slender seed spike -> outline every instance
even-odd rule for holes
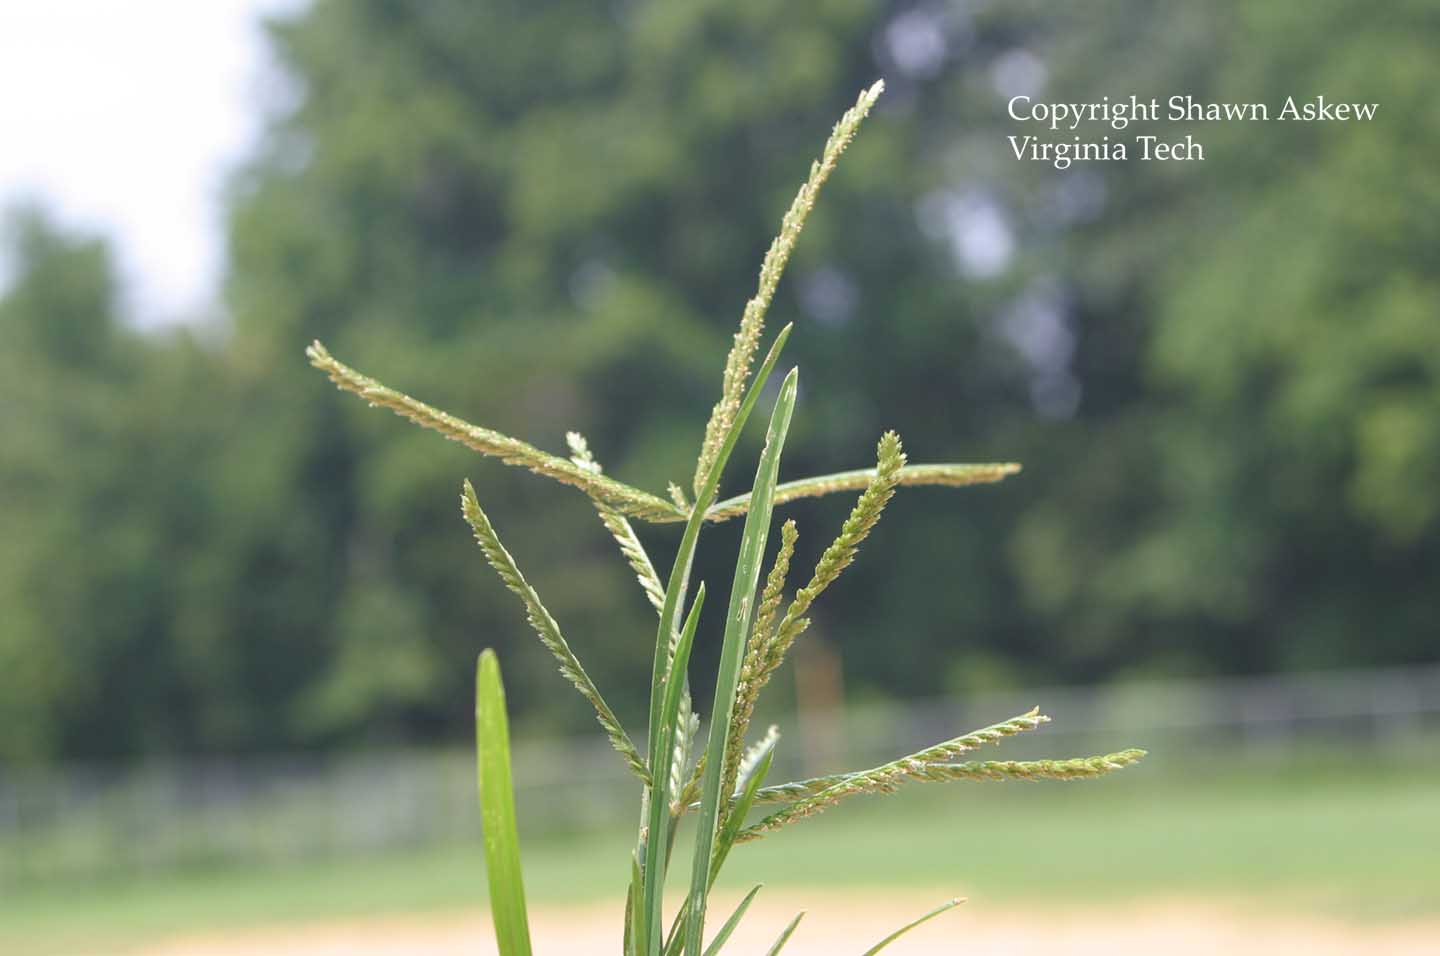
[[[657,614],[663,614],[664,588],[646,551],[628,520],[623,515],[599,501],[593,501],[600,518],[616,542]],[[681,794],[682,788],[679,777],[683,776],[698,726],[698,719],[693,713],[692,701],[687,679],[681,697],[676,739],[672,756],[670,794]],[[574,464],[590,469],[599,474],[602,470],[582,433],[571,431],[566,436]],[[672,663],[679,634],[672,630],[669,653]],[[672,813],[675,806],[684,806],[672,799]]]
[[[659,612],[665,602],[665,586],[660,584],[660,574],[655,573],[655,567],[635,533],[635,529],[626,517],[602,501],[595,501],[595,510],[600,514],[600,522],[615,540],[650,603]],[[564,439],[570,446],[570,461],[599,475],[603,470],[590,449],[589,444],[579,432],[566,432]]]
[[[1013,779],[1030,781],[1043,780],[1068,780],[1091,779],[1136,764],[1148,754],[1145,750],[1129,749],[1112,754],[1055,760],[1013,761],[980,761],[950,764],[929,764],[917,775],[917,779],[933,781],[977,780],[1000,781]]]
[[[756,803],[784,803],[811,798],[842,785],[859,786],[862,790],[846,792],[875,792],[864,788],[874,783],[874,789],[883,789],[883,784],[894,779],[887,771],[896,768],[913,768],[953,761],[959,756],[979,749],[986,744],[998,743],[1005,738],[1033,730],[1051,719],[1033,709],[1026,713],[939,743],[870,770],[835,774],[766,787],[758,791]]]
[[[756,295],[746,304],[722,377],[722,395],[707,424],[692,486],[699,493],[741,400],[754,354],[764,327],[765,317],[785,267],[821,188],[835,168],[839,158],[854,138],[860,126],[884,88],[883,81],[878,81],[860,95],[855,105],[840,117],[825,145],[820,160],[813,163],[807,180],[800,188],[783,218],[780,231],[769,248],[762,263]]]
[[[906,459],[899,436],[893,431],[884,434],[877,445],[877,469],[843,526],[840,534],[821,556],[809,584],[798,592],[778,629],[782,654],[785,629],[803,615],[819,594],[834,581],[853,560],[860,544],[877,523],[884,508],[893,495]]]
[[[781,530],[781,543],[768,576],[757,613],[752,635],[752,648],[762,644],[774,626],[798,536],[798,531],[794,520],[790,519],[783,524]]]
[[[770,606],[768,615],[762,603],[763,628],[758,626],[752,634],[741,676],[742,682],[732,716],[736,728],[735,741],[726,754],[725,794],[732,791],[734,768],[760,692],[783,660],[785,654],[798,636],[809,626],[809,619],[803,616],[813,601],[853,560],[860,544],[873,528],[893,493],[906,460],[900,437],[892,431],[883,434],[877,445],[877,466],[836,540],[823,553],[809,584],[797,593],[780,624],[771,633],[771,626],[780,598],[797,534],[792,521],[782,527],[782,544],[762,599]]]
[[[907,465],[899,472],[898,486],[937,486],[960,487],[998,482],[1021,471],[1018,463],[987,463],[983,464],[939,464]],[[875,476],[875,469],[860,469],[788,482],[776,487],[775,506],[799,499],[822,496],[838,492],[864,489]],[[749,495],[744,494],[716,503],[706,513],[707,520],[719,522],[744,514],[749,507]]]
[[[926,760],[912,755],[867,771],[840,776],[836,782],[767,817],[739,834],[736,843],[749,842],[788,824],[823,811],[848,796],[859,794],[892,793],[906,781],[941,782],[964,780],[1048,779],[1063,780],[1091,779],[1134,765],[1146,755],[1146,751],[1133,749],[1112,754],[1060,760],[1021,761],[984,761],[965,763]],[[780,790],[797,785],[783,785],[779,788],[765,788],[757,794],[756,803],[766,799],[766,790]],[[799,786],[812,786],[819,781],[806,781]]]
[[[725,772],[722,777],[722,794],[733,795],[745,739],[763,681],[757,681],[779,606],[798,534],[795,523],[792,519],[786,521],[781,530],[781,543],[768,576],[747,645],[735,704],[731,717],[733,729],[727,745]]]
[[[326,373],[340,389],[352,392],[372,404],[389,408],[397,414],[481,453],[498,458],[504,463],[523,467],[572,486],[626,514],[648,520],[683,520],[686,516],[669,501],[614,480],[562,458],[549,454],[522,441],[467,422],[387,387],[334,359],[317,340],[306,350],[311,364]]]
[[[663,607],[664,588],[647,553],[629,521],[619,512],[597,499],[594,504],[602,522],[613,537],[637,578],[650,603],[659,613]],[[566,436],[574,464],[600,475],[603,470],[591,451],[586,440],[582,434],[572,431]]]
[[[906,459],[899,436],[892,431],[884,434],[877,444],[877,466],[834,542],[823,553],[808,584],[798,591],[772,635],[761,635],[764,641],[757,646],[755,664],[747,690],[747,697],[753,700],[781,664],[789,648],[810,623],[804,616],[816,598],[852,563],[860,545],[872,530],[893,494]]]
[[[470,525],[487,561],[510,590],[520,597],[526,608],[528,621],[542,642],[559,664],[560,672],[595,709],[599,723],[614,747],[640,779],[648,783],[649,775],[637,749],[565,640],[556,622],[541,602],[538,595],[525,579],[501,541],[478,502],[472,485],[466,479],[462,494],[462,513]]]
[[[1051,721],[1049,717],[1040,713],[1037,707],[1024,714],[943,742],[924,749],[906,758],[926,762],[937,762],[952,759],[956,756],[976,750],[986,744],[996,744],[1005,738],[1036,729]]]
[[[663,609],[664,587],[632,525],[623,515],[607,507],[599,506],[600,521],[611,534],[628,562],[648,600],[658,613]],[[673,631],[671,637],[672,651],[675,637]]]

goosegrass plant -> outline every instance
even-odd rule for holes
[[[912,782],[1090,779],[1127,766],[1144,756],[1139,750],[1063,760],[966,761],[961,758],[1048,720],[1036,710],[963,734],[873,768],[778,784],[766,784],[780,733],[773,726],[747,746],[758,696],[810,624],[810,607],[850,564],[898,487],[916,485],[965,486],[999,481],[1020,469],[1013,463],[911,465],[895,432],[879,437],[875,467],[780,483],[780,460],[797,397],[798,368],[785,373],[770,414],[765,442],[749,493],[717,501],[722,474],[778,363],[792,326],[781,329],[752,373],[773,295],[818,194],[884,88],[878,81],[841,117],[785,215],[761,267],[757,292],[746,304],[723,371],[720,396],[705,427],[689,495],[674,481],[662,497],[607,477],[582,435],[570,432],[563,457],[433,408],[347,367],[315,341],[306,354],[339,387],[491,457],[576,487],[589,496],[657,615],[646,737],[636,745],[504,545],[468,479],[462,486],[461,509],[487,562],[524,605],[528,620],[564,676],[591,705],[607,738],[640,783],[640,812],[621,937],[624,956],[710,956],[720,953],[760,888],[754,887],[706,942],[707,904],[726,859],[736,846],[763,838],[859,794],[888,793]],[[516,830],[504,694],[496,655],[488,649],[478,659],[476,705],[478,778],[493,921],[501,956],[529,956],[531,949]],[[704,526],[744,516],[744,526],[728,602],[714,694],[704,737],[686,674],[706,595],[703,582],[690,594],[692,559]],[[779,545],[761,586],[761,571],[775,507],[801,498],[860,491],[852,511],[804,584],[784,599],[799,532],[793,519],[781,525]],[[681,822],[689,815],[695,819],[689,886],[666,922],[664,891]],[[675,560],[662,580],[631,522],[684,523]],[[962,902],[953,898],[896,931],[866,952],[876,954],[907,931]],[[802,918],[797,914],[768,951],[780,954]]]

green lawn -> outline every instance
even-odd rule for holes
[[[919,787],[898,796],[852,803],[737,851],[726,873],[734,885],[763,879],[770,887],[884,884],[921,887],[935,895],[965,893],[977,902],[1118,900],[1152,896],[1224,899],[1259,908],[1312,909],[1365,921],[1440,913],[1440,774],[1433,761],[1345,767],[1331,761],[1324,766],[1238,772],[1200,765],[1184,770],[1153,765],[1090,783]],[[280,869],[184,873],[144,879],[24,889],[0,899],[0,953],[114,952],[118,945],[173,931],[476,906],[485,896],[479,846],[455,846],[381,858],[333,860]],[[527,888],[532,901],[553,903],[623,893],[631,820],[611,835],[548,840],[532,834],[526,847]]]

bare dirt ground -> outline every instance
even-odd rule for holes
[[[965,904],[918,929],[886,951],[897,956],[1092,956],[1122,954],[1177,956],[1440,956],[1440,920],[1369,924],[1302,916],[1257,914],[1219,904],[1178,902],[1118,904],[1059,908],[1043,903],[1024,909]],[[389,917],[178,938],[140,950],[142,956],[452,956],[494,953],[494,943],[486,914],[473,912],[422,917]],[[808,911],[784,956],[857,956],[897,926],[927,910],[931,903],[912,892],[897,894],[790,890],[765,902],[763,892],[726,949],[734,954],[763,954],[796,910]],[[532,911],[532,933],[539,956],[595,956],[618,951],[619,912],[607,905],[566,908],[537,908]],[[711,925],[722,923],[734,901],[716,903]]]

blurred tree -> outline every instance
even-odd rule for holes
[[[322,0],[272,33],[296,95],[233,190],[227,302],[234,321],[210,348],[184,335],[138,336],[120,326],[105,250],[26,216],[14,230],[18,278],[0,306],[0,397],[14,413],[0,416],[0,754],[130,753],[153,749],[290,747],[464,734],[474,651],[489,643],[505,654],[512,701],[534,729],[585,728],[589,719],[529,641],[519,608],[490,580],[458,514],[459,479],[467,474],[622,718],[638,727],[653,617],[581,495],[521,477],[333,393],[300,355],[320,336],[340,358],[432,403],[560,452],[566,429],[582,429],[608,470],[651,489],[688,481],[726,348],[767,243],[833,117],[878,75],[890,89],[813,215],[771,314],[800,324],[786,356],[806,369],[784,469],[790,477],[865,464],[882,429],[898,428],[914,461],[1021,459],[1027,472],[995,489],[903,491],[859,564],[816,611],[854,689],[928,693],[1023,681],[1433,660],[1440,442],[1433,206],[1440,183],[1427,160],[1440,128],[1423,81],[1440,45],[1435,13],[1418,0],[1390,4],[1384,17],[1340,3],[1168,5],[1122,0],[1083,7],[829,0],[803,5],[707,0],[650,3]],[[1079,164],[1064,171],[1011,158],[1005,102],[1017,92],[1075,103],[1131,95],[1278,103],[1288,94],[1382,103],[1367,125],[1203,124],[1204,163]],[[802,569],[819,554],[848,508],[841,500],[796,504]],[[722,583],[739,528],[719,527],[701,548],[698,576]],[[678,529],[640,528],[662,563]],[[727,487],[739,489],[759,440],[753,433]]]
[[[1303,4],[1213,4],[1166,17],[1152,4],[1118,1],[1081,14],[1053,15],[1031,49],[1052,73],[1044,94],[1070,101],[1188,93],[1200,102],[1264,102],[1272,122],[1164,124],[1126,131],[1179,139],[1189,132],[1205,145],[1204,163],[1134,162],[1064,172],[1025,170],[1031,198],[1015,200],[1030,246],[1053,254],[1033,271],[1038,289],[1060,289],[1059,308],[1076,340],[1071,368],[1082,391],[1076,424],[1039,432],[1050,447],[1037,506],[1021,518],[1010,554],[1028,606],[1065,631],[1065,655],[1098,676],[1135,662],[1228,672],[1434,660],[1440,455],[1440,329],[1434,268],[1440,237],[1427,211],[1440,199],[1440,175],[1425,158],[1440,140],[1440,117],[1422,80],[1440,52],[1440,19],[1431,3],[1388,4],[1384,15],[1329,1]],[[1330,101],[1379,103],[1376,122],[1306,124],[1274,121],[1288,96],[1311,102],[1320,94]],[[1056,239],[1052,211],[1067,192],[1090,193],[1089,208]]]
[[[359,531],[434,660],[394,668],[420,710],[455,706],[478,629],[523,642],[516,611],[473,579],[476,563],[448,507],[457,473],[476,474],[486,496],[538,523],[519,556],[561,601],[609,686],[643,670],[648,626],[600,534],[565,490],[528,491],[501,470],[360,410],[327,404],[288,351],[319,334],[342,356],[432,401],[558,449],[564,428],[582,427],[614,471],[649,486],[684,478],[717,380],[716,367],[778,216],[823,134],[822,122],[878,74],[891,90],[813,219],[777,303],[776,320],[801,319],[791,357],[806,367],[806,397],[785,467],[790,475],[854,465],[883,427],[899,427],[916,458],[1023,458],[1028,474],[1002,489],[904,494],[876,552],[822,609],[857,686],[926,692],[999,680],[1094,678],[1136,669],[1237,671],[1427,656],[1419,615],[1434,605],[1420,581],[1437,559],[1422,533],[1432,501],[1419,466],[1434,449],[1419,434],[1435,378],[1414,362],[1380,409],[1367,414],[1391,357],[1347,378],[1304,363],[1324,400],[1301,414],[1331,425],[1324,405],[1356,417],[1348,450],[1325,423],[1302,434],[1279,403],[1269,430],[1257,428],[1253,407],[1285,349],[1320,348],[1318,330],[1346,322],[1326,284],[1299,281],[1299,263],[1352,290],[1390,288],[1404,268],[1383,255],[1354,255],[1366,232],[1393,250],[1398,218],[1423,229],[1422,203],[1387,196],[1388,219],[1323,192],[1371,161],[1408,166],[1410,125],[1379,123],[1317,141],[1313,128],[1264,128],[1266,149],[1245,148],[1258,133],[1241,125],[1204,130],[1211,157],[1198,171],[1151,163],[1058,172],[1015,164],[1004,142],[1006,94],[1029,83],[1079,101],[1138,89],[1269,100],[1301,85],[1405,105],[1431,34],[1334,4],[1260,13],[1225,4],[1174,21],[1150,4],[1121,0],[1086,18],[1035,5],[1001,8],[840,0],[792,9],[761,3],[551,4],[539,9],[442,1],[417,9],[379,1],[319,5],[275,37],[305,97],[279,125],[236,210],[236,345],[297,382],[291,415],[318,408],[337,446],[326,467],[354,466],[354,489],[324,483],[352,538]],[[1402,283],[1386,294],[1396,317],[1348,325],[1403,353],[1425,297]],[[795,508],[813,556],[844,511],[839,502]],[[540,654],[520,653],[533,671],[516,692],[522,708],[552,680]],[[1274,354],[1231,354],[1246,337],[1211,327],[1220,321],[1259,331]],[[1389,641],[1375,642],[1366,623],[1377,593],[1388,593]],[[1287,284],[1264,279],[1276,254],[1293,258]],[[1354,361],[1353,345],[1331,340],[1324,363]],[[946,595],[931,618],[914,617],[925,592]],[[1250,320],[1259,293],[1272,296],[1268,322]],[[734,547],[725,530],[712,536],[713,555]],[[1260,383],[1215,399],[1226,380]],[[1273,61],[1267,35],[1294,52]],[[1319,54],[1342,37],[1347,56]],[[670,528],[646,533],[664,551]]]
[[[187,726],[186,688],[173,647],[176,599],[184,570],[176,560],[193,537],[206,496],[194,463],[201,422],[175,415],[176,409],[205,399],[204,378],[191,371],[194,352],[182,339],[143,340],[120,325],[118,295],[108,250],[97,240],[66,235],[35,208],[12,213],[7,232],[15,278],[0,304],[0,403],[6,410],[0,422],[0,625],[0,757],[31,759],[54,753],[99,754],[175,748],[194,738]]]
[[[0,330],[7,347],[0,351],[0,757],[22,758],[45,754],[59,745],[64,701],[88,669],[95,647],[75,646],[91,637],[77,618],[95,615],[95,603],[78,592],[86,582],[55,572],[50,561],[71,569],[80,561],[65,560],[67,550],[85,555],[88,538],[87,521],[94,516],[89,494],[77,495],[77,485],[96,480],[95,470],[75,466],[107,445],[95,439],[117,369],[111,321],[114,293],[106,249],[96,241],[66,240],[36,209],[14,210],[5,225],[14,278],[8,294],[0,301]],[[73,603],[84,597],[91,614]]]
[[[322,336],[339,356],[443,407],[558,450],[567,427],[587,431],[601,459],[621,476],[660,489],[668,478],[686,486],[727,343],[778,219],[835,116],[880,71],[869,41],[881,12],[869,5],[837,1],[791,11],[757,3],[644,5],[556,4],[537,9],[451,2],[416,7],[370,2],[325,4],[275,32],[279,51],[305,94],[299,109],[276,124],[269,154],[242,186],[234,223],[235,354],[253,374],[254,403],[284,405],[304,450],[253,456],[313,500],[289,503],[296,513],[334,513],[336,535],[318,535],[285,579],[312,597],[277,600],[262,629],[294,644],[339,646],[351,639],[337,632],[357,576],[385,583],[411,634],[381,634],[380,617],[363,613],[375,653],[413,639],[416,655],[394,669],[418,718],[453,721],[463,712],[468,658],[479,642],[528,642],[515,607],[487,583],[452,506],[458,477],[473,473],[492,513],[525,515],[519,558],[572,626],[602,685],[621,688],[650,658],[648,611],[582,500],[562,489],[528,490],[501,469],[324,394],[325,386],[298,361],[295,345]],[[883,426],[918,429],[929,458],[964,456],[953,436],[974,432],[994,377],[966,378],[956,357],[975,339],[954,280],[933,281],[945,258],[916,226],[911,207],[924,184],[887,172],[912,169],[929,146],[902,111],[871,125],[806,236],[778,313],[815,315],[793,354],[807,369],[808,402],[789,473],[864,465]],[[848,635],[860,669],[886,661],[890,678],[935,683],[927,638],[954,632],[955,620],[917,625],[913,659],[875,647],[895,609],[863,599],[833,606],[855,623]],[[351,727],[371,714],[369,680],[334,668],[374,669],[372,653],[327,653],[323,712]],[[554,685],[544,657],[526,650],[515,658],[517,706]],[[981,568],[983,518],[974,500],[954,528],[960,558]],[[801,508],[817,555],[848,505]],[[713,555],[735,547],[728,527],[712,536]],[[892,311],[886,323],[860,319],[869,302]],[[677,529],[645,532],[662,555]],[[912,531],[925,528],[918,502],[938,500],[922,491],[909,518]]]

